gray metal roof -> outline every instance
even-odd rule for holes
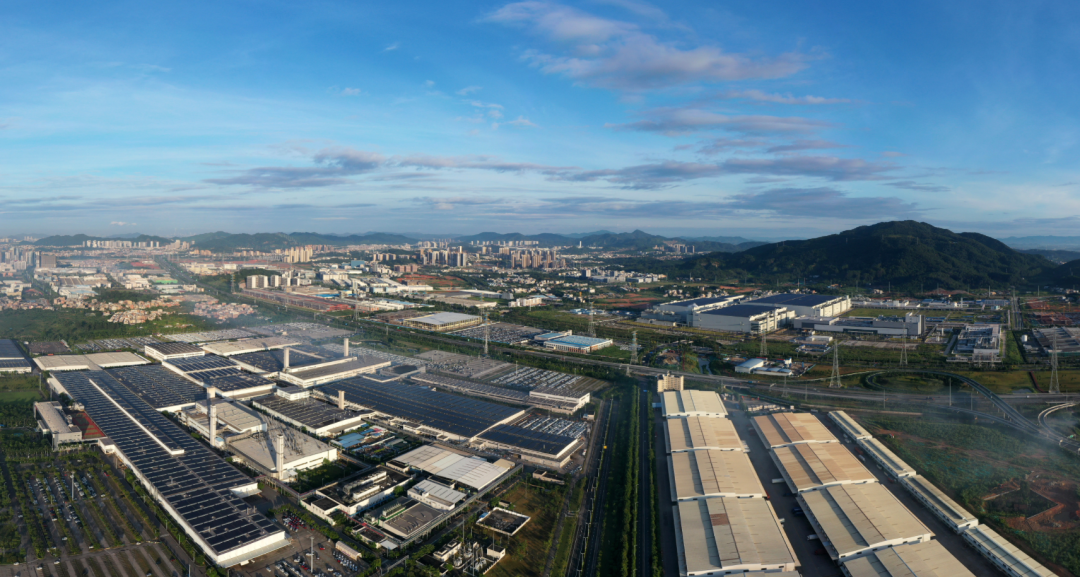
[[[845,568],[850,577],[976,577],[963,564],[937,541],[934,540],[884,549],[844,563]]]
[[[769,502],[763,499],[716,498],[712,499],[679,502],[674,507],[681,574],[687,575],[707,574],[714,571],[759,571],[765,568],[792,571],[800,564]]]
[[[751,303],[766,303],[776,305],[801,306],[818,306],[843,297],[832,295],[805,295],[785,293],[783,294],[772,295],[749,301]]]

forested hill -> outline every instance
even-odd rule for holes
[[[1057,267],[1041,256],[1017,252],[999,241],[978,233],[957,233],[915,221],[895,221],[860,227],[840,233],[807,240],[773,243],[730,254],[713,253],[690,258],[676,264],[670,272],[678,276],[735,277],[763,282],[804,280],[815,283],[826,282],[847,285],[891,285],[911,289],[998,287],[1004,284],[1025,285],[1044,277]]]

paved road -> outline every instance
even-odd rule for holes
[[[664,576],[674,576],[679,575],[679,566],[676,539],[674,529],[674,514],[671,496],[671,491],[663,429],[666,425],[666,421],[659,410],[650,410],[657,433],[654,440],[655,453],[657,457],[654,471],[659,502],[658,510],[660,533],[659,533],[661,557]]]
[[[607,485],[607,476],[610,470],[610,456],[604,446],[610,439],[609,435],[612,429],[612,424],[618,415],[615,402],[607,402],[608,412],[603,418],[602,435],[599,426],[596,441],[589,454],[595,456],[597,461],[588,463],[585,477],[580,481],[585,483],[585,491],[579,516],[578,525],[571,551],[567,574],[573,576],[595,575],[600,529],[600,521],[603,516],[604,497]]]
[[[639,424],[639,465],[637,474],[639,491],[638,508],[638,516],[639,520],[638,531],[639,576],[644,577],[651,575],[652,543],[652,510],[651,506],[654,496],[650,488],[650,473],[649,450],[651,439],[649,433],[650,395],[647,389],[641,392],[638,414]]]

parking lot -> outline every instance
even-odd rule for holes
[[[137,510],[152,519],[141,507],[115,488],[122,481],[111,464],[88,456],[84,459],[26,464],[8,462],[5,466],[10,477],[13,501],[20,511],[11,520],[24,537],[21,547],[28,552],[28,559],[17,565],[0,567],[0,577],[38,575],[73,577],[85,575],[135,577],[152,575],[156,577],[178,577],[186,572],[184,564],[176,560],[169,546],[162,539],[158,526],[147,524]],[[40,560],[34,555],[34,545],[42,540],[47,553]],[[33,527],[40,527],[42,533],[31,535]],[[180,550],[174,541],[171,548]]]
[[[352,562],[333,549],[329,540],[321,534],[308,528],[287,514],[280,515],[276,518],[285,525],[291,542],[288,547],[256,559],[247,566],[233,568],[232,575],[251,577],[319,577],[351,577],[369,567],[364,561]],[[311,571],[312,566],[316,571]]]

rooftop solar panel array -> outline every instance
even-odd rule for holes
[[[255,400],[256,404],[266,409],[298,422],[311,429],[319,429],[336,423],[353,416],[355,414],[324,403],[307,399],[303,401],[293,401],[277,396],[267,396]]]
[[[338,391],[345,391],[345,400],[391,416],[406,419],[442,431],[463,437],[474,437],[492,426],[521,412],[521,410],[464,397],[433,391],[424,387],[406,385],[396,382],[382,383],[361,377],[357,377],[327,385],[318,390],[336,398]]]
[[[192,357],[173,359],[164,362],[175,367],[181,371],[187,373],[221,368],[236,367],[236,363],[227,358],[215,356],[201,356],[197,357]]]
[[[147,348],[155,350],[162,354],[167,355],[183,354],[202,353],[203,351],[199,347],[185,343],[175,342],[168,342],[158,343],[156,342],[145,345]]]
[[[10,339],[0,339],[0,360],[12,360],[25,359],[26,357],[16,343]]]
[[[229,368],[213,369],[192,373],[188,373],[191,377],[204,382],[207,380],[243,374],[243,371],[237,367],[233,367]]]
[[[281,531],[263,516],[250,513],[247,504],[231,490],[254,482],[206,448],[104,371],[75,372],[55,375],[75,399],[82,403],[95,422],[130,462],[135,470],[151,483],[157,492],[218,556]],[[182,454],[170,454],[162,445],[174,452],[182,449]]]
[[[31,368],[31,365],[29,361],[25,359],[0,359],[0,369],[14,369]]]
[[[274,350],[240,354],[230,358],[253,367],[264,372],[280,372],[284,367],[284,350]],[[290,348],[290,367],[300,367],[323,362],[322,358]]]
[[[205,389],[179,376],[160,365],[150,365],[116,368],[105,371],[111,376],[131,390],[156,409],[189,404],[206,398],[207,394]]]
[[[515,446],[527,451],[551,455],[558,455],[577,440],[574,438],[531,430],[511,425],[498,425],[479,435],[479,438],[507,445]]]
[[[242,373],[222,377],[206,379],[204,383],[206,387],[212,387],[226,393],[257,387],[270,385],[274,382],[259,376]]]

